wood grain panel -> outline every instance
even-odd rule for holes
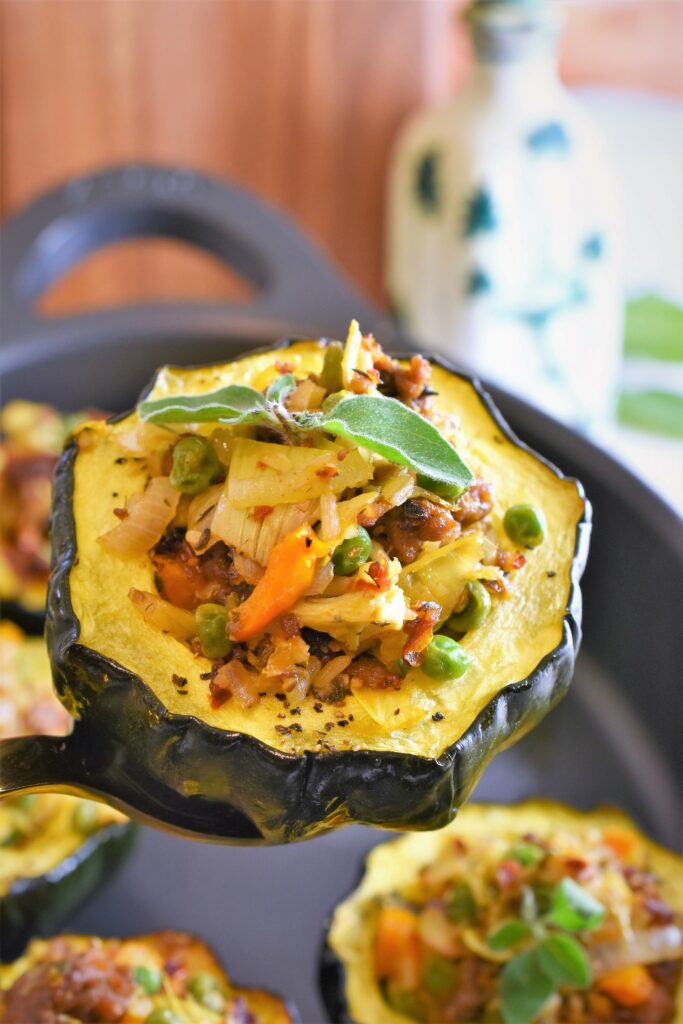
[[[425,3],[408,0],[29,0],[2,0],[4,75],[2,208],[6,213],[61,178],[116,161],[147,159],[177,162],[228,176],[286,209],[327,248],[355,281],[379,295],[383,186],[389,144],[400,121],[434,89],[435,66],[446,67],[437,49],[447,46],[447,5],[441,0]],[[179,280],[174,261],[148,259],[126,247],[125,257],[100,257],[52,292],[51,308],[71,306],[86,291],[89,305],[120,295],[136,298],[153,290],[155,295],[175,294]],[[224,292],[201,260],[194,268],[184,258],[183,293]]]
[[[148,159],[185,164],[234,179],[284,208],[330,251],[351,278],[375,296],[380,296],[384,182],[391,142],[404,116],[422,103],[445,96],[450,86],[462,81],[468,69],[468,49],[449,0],[0,0],[2,97],[0,206],[4,215],[63,178],[114,162]],[[563,74],[571,82],[606,82],[683,95],[680,47],[683,30],[683,4],[678,0],[594,0],[571,8],[562,53]],[[239,287],[209,260],[157,242],[98,255],[54,289],[48,300],[50,309],[74,308],[86,295],[89,306],[150,296],[239,294]]]

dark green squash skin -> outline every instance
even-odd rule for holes
[[[38,610],[24,606],[19,597],[12,599],[6,599],[2,601],[2,618],[9,620],[21,628],[27,636],[42,636],[45,628],[45,610]]]
[[[170,821],[185,832],[209,834],[218,839],[275,842],[299,840],[353,822],[395,829],[437,829],[452,819],[494,754],[532,729],[563,696],[569,685],[580,640],[581,598],[579,583],[588,552],[591,512],[587,501],[578,528],[562,639],[525,681],[507,686],[489,702],[463,736],[436,758],[365,750],[295,755],[280,752],[247,734],[219,730],[193,717],[170,714],[141,679],[125,668],[78,643],[79,625],[70,599],[69,574],[77,553],[72,501],[76,444],[72,441],[61,458],[54,481],[52,521],[53,569],[48,596],[47,638],[57,692],[73,716],[79,719],[75,735],[86,760],[97,746],[97,765],[86,772],[92,779],[91,792],[103,791],[125,808],[128,802],[149,817]],[[433,360],[472,385],[501,432],[522,450],[530,451],[512,432],[479,384],[441,360]],[[559,477],[564,476],[546,460],[532,453]]]
[[[131,851],[135,838],[136,828],[130,821],[104,825],[84,840],[76,850],[48,872],[40,876],[17,879],[4,897],[0,897],[0,960],[9,962],[19,957],[31,938],[53,935],[64,921],[103,884],[110,879]]]

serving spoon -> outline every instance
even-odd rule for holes
[[[128,751],[105,731],[78,719],[71,733],[65,736],[29,735],[0,741],[0,797],[45,792],[58,792],[106,802],[136,820],[187,837],[217,842],[254,843],[267,841],[257,827],[247,816],[224,800],[212,800],[166,786],[150,776],[137,761],[131,760]]]

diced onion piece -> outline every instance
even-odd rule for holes
[[[290,701],[298,702],[304,699],[310,687],[311,683],[309,675],[305,672],[298,672],[287,678],[282,681],[282,689],[288,694]]]
[[[136,502],[128,502],[128,516],[97,540],[108,550],[124,557],[138,556],[144,554],[159,541],[169,523],[174,518],[180,497],[180,492],[173,487],[167,477],[154,477],[149,483],[146,489]]]
[[[177,435],[173,430],[151,423],[142,421],[130,430],[121,433],[116,436],[117,443],[125,452],[136,456],[147,455],[157,450],[166,448],[177,439]]]
[[[324,694],[329,690],[332,684],[338,677],[342,673],[348,668],[352,661],[352,657],[348,655],[341,655],[332,659],[325,664],[318,670],[313,677],[312,683],[316,690]]]
[[[344,388],[351,391],[358,375],[353,371],[360,371],[365,374],[373,370],[373,363],[372,354],[366,347],[357,321],[353,320],[350,324],[342,359],[342,377]]]
[[[340,523],[337,508],[337,499],[334,493],[327,493],[320,496],[320,536],[322,540],[330,541],[337,537],[340,531]]]
[[[337,451],[341,451],[341,445],[336,449],[311,448],[280,445],[243,438],[236,441],[232,457],[227,484],[227,494],[230,504],[237,509],[301,502],[316,498],[329,492],[340,493],[350,487],[360,487],[367,483],[373,472],[373,463],[357,449],[351,450],[341,461],[337,457]]]
[[[155,594],[131,588],[128,595],[134,605],[146,622],[163,632],[167,633],[179,640],[185,641],[197,634],[195,617],[192,612],[177,607]]]
[[[292,412],[297,412],[309,410],[318,409],[326,395],[326,390],[309,378],[299,383],[292,393],[286,398],[286,406]]]
[[[644,965],[683,958],[683,932],[675,923],[636,931],[629,942],[592,943],[589,954],[593,968],[598,976],[625,967],[638,964]]]
[[[393,467],[392,468],[381,488],[381,496],[394,507],[401,505],[411,496],[415,485],[414,476],[406,467]]]
[[[345,533],[352,527],[357,527],[358,516],[370,505],[377,499],[380,492],[373,490],[358,495],[337,504],[337,514],[339,518],[340,528],[339,535],[342,540]]]
[[[228,689],[240,708],[246,709],[259,702],[259,692],[264,689],[263,680],[260,674],[250,670],[239,661],[233,659],[219,669],[214,678],[214,683],[218,689]]]
[[[188,508],[187,525],[189,529],[194,528],[205,515],[209,511],[216,506],[223,491],[223,484],[221,483],[209,487],[195,496],[191,501]]]
[[[263,675],[270,676],[292,675],[307,665],[309,649],[307,644],[300,635],[300,633],[283,640],[278,641],[263,670]]]
[[[229,503],[226,490],[221,497],[212,522],[212,535],[246,556],[262,565],[266,564],[274,546],[287,535],[312,517],[316,502],[278,505],[263,519],[254,518],[251,510],[236,509]]]
[[[319,564],[315,571],[312,583],[306,592],[304,596],[307,597],[317,596],[325,592],[334,579],[334,567],[332,562],[328,562]]]
[[[259,563],[235,550],[233,554],[233,562],[237,571],[248,584],[252,585],[256,585],[264,574],[264,569]]]
[[[424,944],[434,951],[445,957],[454,957],[462,955],[463,951],[459,936],[459,931],[447,918],[442,908],[435,906],[428,906],[420,912],[418,919],[418,927],[420,936]]]

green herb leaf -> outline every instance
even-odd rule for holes
[[[547,921],[569,931],[589,930],[600,924],[604,917],[605,911],[604,907],[576,882],[570,878],[564,878],[556,887],[553,893],[551,908],[546,917]]]
[[[287,396],[296,388],[297,383],[294,377],[291,373],[282,374],[271,383],[266,392],[266,400],[275,403],[282,403]]]
[[[501,974],[500,987],[501,1008],[505,1024],[530,1024],[538,1012],[554,990],[554,982],[542,969],[536,949],[521,952],[507,963]]]
[[[202,395],[190,396],[179,395],[157,400],[142,402],[139,407],[139,413],[144,420],[155,423],[182,423],[215,422],[234,424],[270,421],[275,419],[271,405],[257,390],[243,385],[230,385],[213,392]]]
[[[383,396],[363,395],[347,397],[338,402],[332,410],[323,417],[322,429],[356,443],[382,456],[394,464],[403,465],[438,482],[463,490],[473,481],[473,475],[453,447],[432,424],[397,400]]]
[[[540,943],[537,949],[540,964],[545,973],[551,978],[556,986],[565,984],[569,984],[581,987],[586,987],[591,983],[592,975],[588,959],[585,950],[575,938],[566,935],[556,934],[548,937]]]
[[[460,882],[455,884],[445,907],[446,913],[449,919],[454,922],[469,921],[473,920],[476,916],[477,912],[477,905],[471,888],[467,882]]]
[[[515,945],[524,938],[526,938],[533,934],[532,929],[526,922],[519,920],[511,920],[504,923],[487,938],[487,944],[491,950],[505,950]]]

